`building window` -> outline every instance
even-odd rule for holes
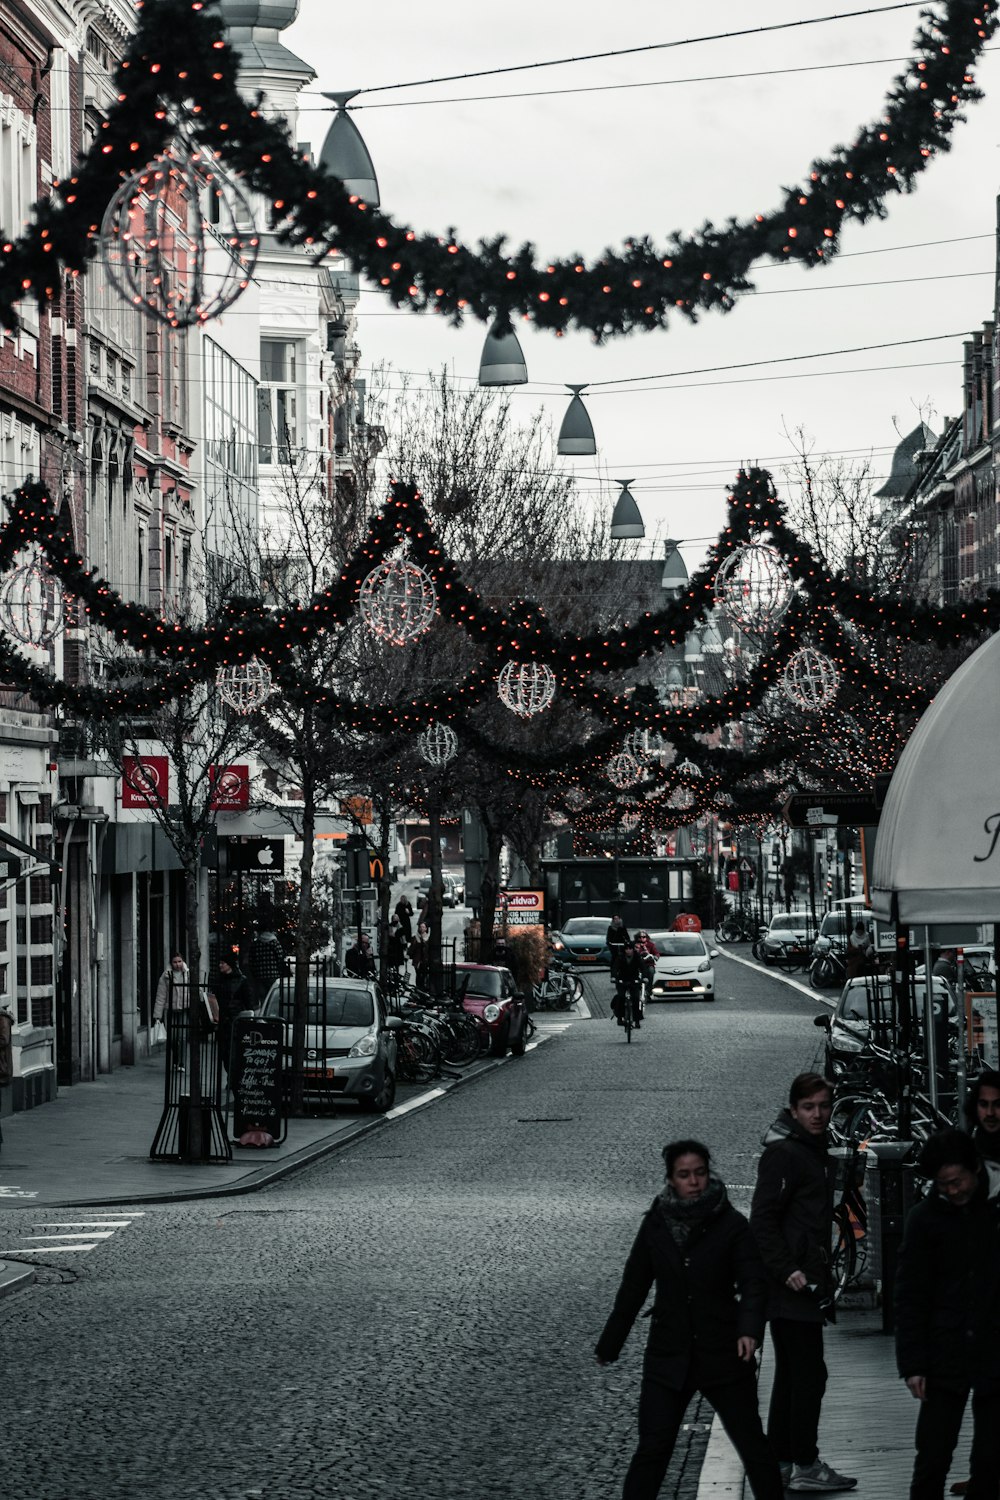
[[[261,340],[261,382],[258,392],[258,433],[260,462],[264,464],[289,463],[298,441],[297,425],[299,348],[295,341],[265,338]]]

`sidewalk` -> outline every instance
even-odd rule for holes
[[[829,1373],[820,1431],[820,1454],[838,1470],[858,1478],[857,1500],[900,1500],[909,1493],[918,1405],[896,1373],[893,1336],[881,1332],[881,1310],[854,1310],[839,1311],[837,1323],[825,1331],[825,1358]],[[713,1423],[696,1500],[750,1500],[749,1487],[744,1485],[743,1469],[717,1418]],[[949,1480],[966,1477],[971,1425],[968,1412]],[[766,1341],[759,1383],[760,1407],[765,1426],[772,1371],[771,1347]]]
[[[123,1205],[250,1193],[413,1110],[429,1103],[462,1084],[504,1065],[509,1059],[484,1057],[455,1078],[445,1077],[430,1084],[398,1085],[396,1106],[383,1117],[363,1114],[346,1105],[338,1114],[289,1120],[286,1139],[279,1147],[234,1149],[232,1162],[222,1165],[192,1165],[150,1161],[148,1155],[163,1108],[163,1059],[162,1055],[59,1092],[54,1102],[4,1118],[0,1171],[0,1210],[33,1206]],[[534,1048],[546,1037],[542,1026],[527,1047]]]

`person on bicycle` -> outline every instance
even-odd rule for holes
[[[729,1203],[724,1183],[711,1173],[709,1149],[696,1140],[679,1140],[665,1146],[666,1184],[645,1215],[628,1258],[614,1306],[594,1350],[599,1366],[616,1362],[651,1287],[655,1285],[639,1402],[639,1440],[624,1481],[623,1500],[653,1500],[660,1491],[690,1398],[701,1391],[714,1407],[741,1460],[755,1500],[782,1500],[782,1485],[778,1464],[762,1431],[757,1401],[755,1355],[764,1333],[767,1277],[746,1219]]]
[[[612,1007],[620,1024],[624,1024],[625,1006],[631,1006],[632,1024],[634,1029],[639,1029],[641,1022],[641,989],[643,977],[643,967],[642,960],[630,938],[623,945],[622,954],[615,972],[616,996]]]
[[[647,983],[647,988],[651,987],[659,952],[648,931],[642,930],[635,935],[634,945],[642,967],[643,977]]]
[[[620,915],[615,913],[608,928],[605,941],[610,953],[610,963],[611,977],[615,977],[618,964],[621,958],[624,945],[629,939],[629,934]]]

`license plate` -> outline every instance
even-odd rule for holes
[[[576,956],[579,962],[591,962],[595,961],[595,955],[579,953]]]
[[[327,1069],[305,1067],[304,1072],[304,1076],[312,1078],[323,1078],[331,1080],[335,1077],[335,1070],[331,1068]]]
[[[681,980],[669,980],[665,982],[667,988],[689,988],[689,981]]]

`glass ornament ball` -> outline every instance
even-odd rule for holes
[[[112,198],[105,213],[100,232],[101,250],[109,278],[124,299],[150,317],[176,330],[204,324],[229,308],[248,286],[258,257],[259,239],[249,198],[209,148],[180,141],[125,181]]]
[[[216,675],[216,686],[220,697],[241,716],[248,716],[263,705],[274,689],[270,667],[254,659],[245,662],[241,662],[219,668]]]
[[[694,794],[690,788],[681,786],[674,789],[670,794],[667,800],[669,807],[678,810],[689,810],[694,804]]]
[[[451,726],[436,721],[422,731],[418,738],[418,747],[421,757],[430,765],[440,767],[450,762],[456,756],[458,747],[458,736]]]
[[[714,588],[716,602],[744,632],[753,635],[765,635],[779,624],[791,601],[794,583],[788,568],[777,549],[763,542],[752,542],[738,548],[727,557],[716,573]]]
[[[811,647],[804,647],[795,652],[786,663],[781,680],[781,690],[790,703],[806,711],[817,712],[829,706],[836,697],[840,679],[837,667],[831,658]]]
[[[382,563],[368,574],[360,587],[359,606],[362,620],[371,634],[395,646],[406,645],[424,635],[432,624],[437,608],[437,594],[433,578],[426,570],[409,561],[393,560]]]
[[[698,779],[702,777],[703,773],[700,767],[690,759],[686,759],[678,765],[676,769],[677,773],[690,779]]]
[[[609,781],[618,788],[623,788],[633,785],[639,780],[641,773],[641,768],[635,757],[625,752],[621,752],[610,759],[606,767],[606,774]]]
[[[19,643],[37,650],[45,649],[55,639],[64,624],[64,612],[61,586],[56,578],[32,560],[21,565],[0,582],[0,628]]]
[[[502,669],[497,680],[498,694],[504,705],[519,717],[528,718],[544,711],[551,705],[555,693],[556,679],[554,671],[547,664],[534,661],[522,662],[510,661]]]

